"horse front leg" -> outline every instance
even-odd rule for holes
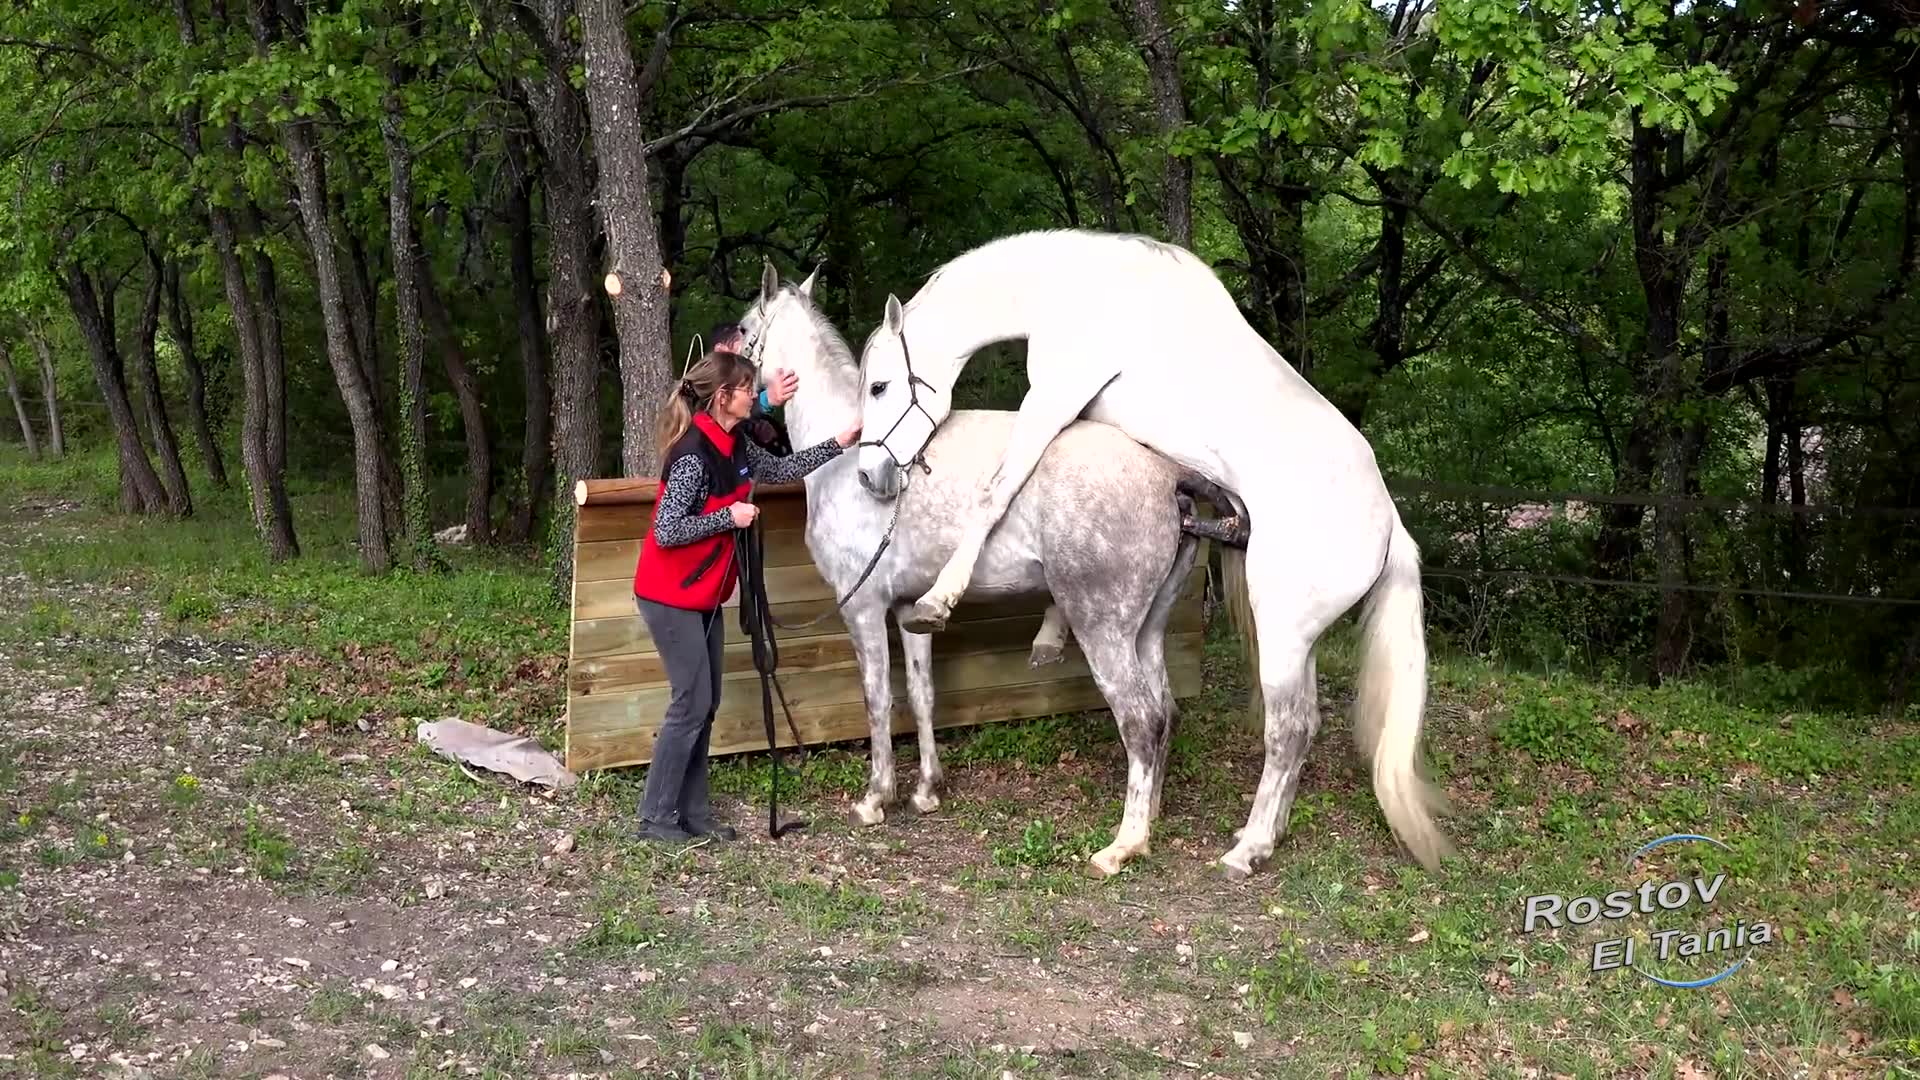
[[[884,609],[864,608],[845,610],[844,617],[861,676],[863,695],[868,715],[870,736],[870,774],[867,792],[851,809],[856,823],[869,826],[881,824],[885,818],[885,808],[895,800],[896,785],[891,726],[892,694],[889,673],[889,656]]]
[[[902,629],[915,633],[933,633],[945,628],[948,617],[970,583],[976,564],[987,540],[1055,437],[1079,416],[1117,372],[1117,367],[1030,389],[1019,410],[1002,462],[982,492],[954,551],[929,590],[900,622]]]
[[[920,756],[919,779],[912,801],[917,812],[924,814],[934,813],[941,806],[938,790],[943,780],[943,773],[939,762],[934,730],[935,689],[931,673],[932,639],[929,635],[911,633],[903,630],[901,636],[909,703],[916,722]]]

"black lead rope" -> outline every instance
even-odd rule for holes
[[[777,681],[778,651],[765,583],[764,538],[756,523],[735,532],[742,573],[740,615],[742,629],[750,638],[755,666],[761,687],[764,727],[769,749],[771,774],[768,831],[770,838],[777,839],[792,831],[808,827],[810,822],[802,819],[781,823],[778,806],[781,753],[777,740],[773,703],[776,693],[797,750],[804,754],[802,742],[783,692]]]

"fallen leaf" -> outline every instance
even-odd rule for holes
[[[1417,944],[1428,940],[1430,936],[1429,930],[1421,929],[1407,939],[1408,943]]]
[[[1868,1038],[1863,1032],[1855,1029],[1847,1029],[1845,1033],[1850,1045],[1857,1048],[1866,1045]]]
[[[1681,1059],[1675,1066],[1675,1080],[1712,1080],[1712,1074],[1704,1071],[1689,1059]]]
[[[1852,1008],[1855,1002],[1849,991],[1844,988],[1837,988],[1832,993],[1832,1001],[1842,1009]]]

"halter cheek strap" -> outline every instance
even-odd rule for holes
[[[933,387],[914,372],[909,343],[903,328],[900,337],[907,374],[909,405],[878,440],[862,440],[858,446],[877,446],[886,451],[896,467],[907,477],[911,477],[911,468],[916,465],[926,474],[932,471],[925,458],[926,448],[940,425],[923,406],[918,396],[918,388],[923,385],[931,392]],[[888,444],[893,435],[909,414],[916,409],[929,423],[929,434],[919,450],[905,462],[901,461]]]

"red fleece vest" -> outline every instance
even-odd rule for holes
[[[733,552],[736,535],[732,529],[700,541],[672,547],[658,545],[651,524],[642,542],[634,579],[635,596],[669,606],[706,612],[716,609],[730,597],[738,577]],[[737,438],[703,413],[696,414],[689,430],[670,447],[663,464],[661,494],[665,494],[666,478],[677,460],[692,455],[700,460],[707,482],[706,498],[695,514],[708,514],[746,499],[752,478],[743,440]],[[654,518],[658,516],[660,504],[656,500]]]

